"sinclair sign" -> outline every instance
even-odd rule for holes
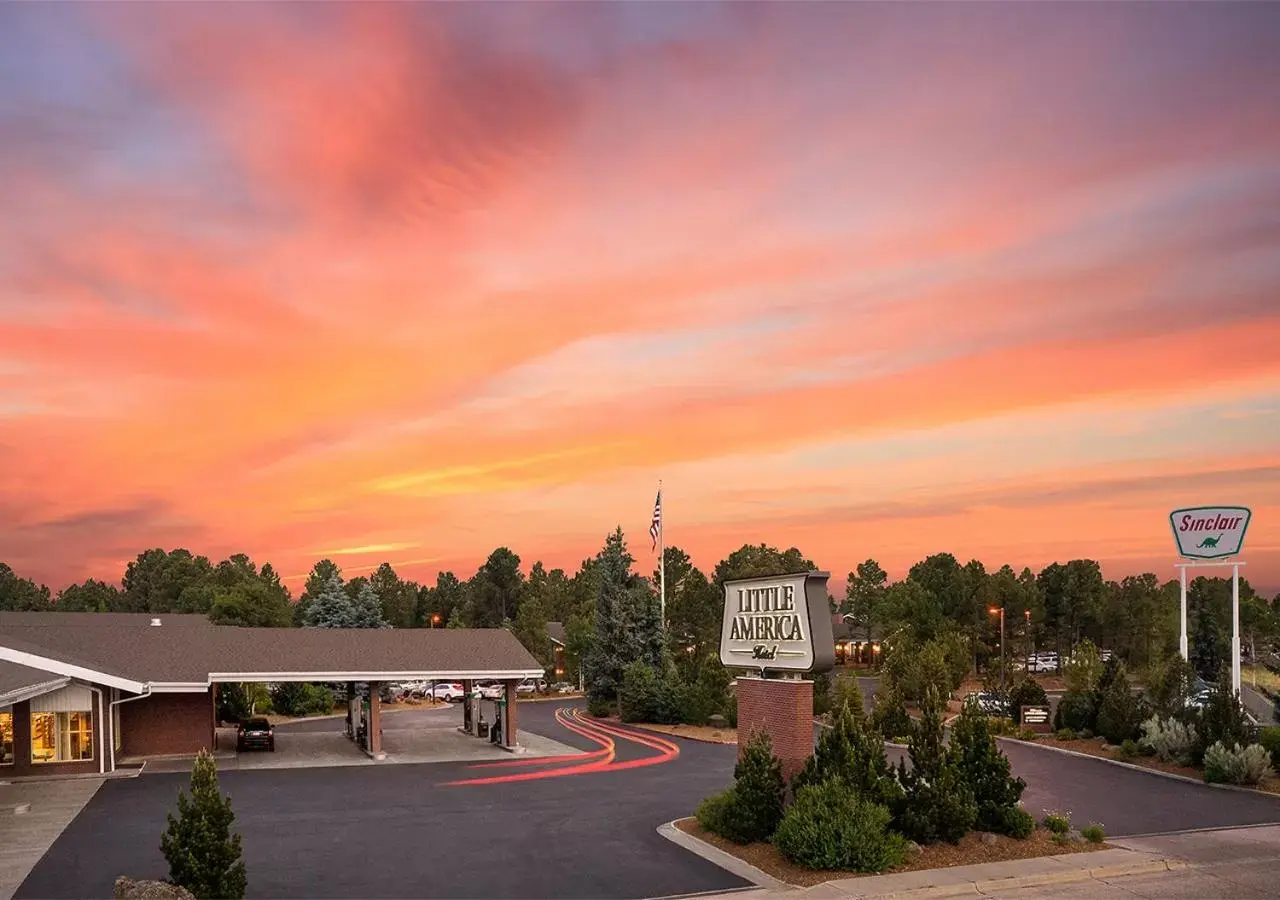
[[[1252,512],[1246,507],[1233,506],[1216,507],[1195,507],[1174,510],[1170,515],[1171,524],[1181,557],[1197,559],[1218,559],[1234,556],[1240,553]]]
[[[826,589],[829,573],[809,572],[725,582],[725,601],[720,648],[721,660],[725,666],[798,672],[824,672],[834,666],[834,645],[830,610]]]

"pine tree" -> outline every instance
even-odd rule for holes
[[[972,828],[977,816],[977,806],[973,793],[960,768],[956,750],[944,746],[940,696],[935,687],[929,686],[922,704],[922,718],[913,729],[909,741],[910,769],[900,760],[897,778],[904,789],[904,795],[897,805],[896,814],[898,829],[906,836],[924,845],[940,841],[957,842]]]
[[[381,600],[370,582],[365,581],[360,586],[355,599],[351,604],[351,618],[349,627],[364,628],[379,628],[390,627],[383,617]]]
[[[818,784],[832,778],[839,778],[866,799],[876,802],[887,802],[892,795],[890,770],[881,738],[869,726],[861,702],[860,693],[853,691],[837,711],[833,725],[821,734],[814,754],[792,781],[792,790],[797,793],[804,786]]]
[[[783,815],[785,788],[780,762],[772,753],[771,741],[766,732],[761,731],[752,734],[734,770],[735,784],[733,789],[734,805],[732,816],[736,834],[732,839],[745,843],[767,840],[774,832]]]
[[[1105,686],[1100,682],[1100,695],[1098,703],[1097,732],[1113,744],[1119,744],[1137,737],[1143,716],[1143,711],[1139,700],[1135,697],[1129,684],[1124,664],[1118,662]]]
[[[605,545],[596,558],[595,572],[598,582],[595,616],[596,639],[583,663],[589,698],[598,702],[615,700],[625,670],[632,662],[641,661],[662,672],[665,648],[657,599],[644,580],[632,572],[633,557],[627,551],[623,531],[619,528],[606,539]]]
[[[1012,776],[1009,760],[998,748],[995,739],[990,733],[988,721],[974,700],[966,703],[961,714],[952,726],[950,744],[956,754],[958,765],[977,803],[977,822],[984,830],[1008,833],[1012,819],[1010,808],[1016,808],[1026,787],[1025,780]]]
[[[161,839],[161,849],[170,867],[170,880],[185,888],[201,900],[238,900],[243,897],[246,887],[246,871],[241,855],[241,835],[230,830],[234,819],[230,798],[222,795],[219,788],[215,761],[209,751],[202,750],[194,763],[190,786],[190,797],[180,791],[178,798],[178,817],[168,814],[168,827]]]
[[[305,626],[325,628],[352,627],[356,617],[354,605],[344,590],[341,578],[335,573],[331,573],[324,587],[312,600],[306,612]]]

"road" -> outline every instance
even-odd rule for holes
[[[1275,706],[1273,702],[1260,692],[1253,689],[1246,683],[1241,684],[1241,699],[1247,711],[1263,725],[1267,726],[1275,724]]]
[[[658,836],[657,825],[690,814],[702,798],[730,784],[737,748],[675,739],[678,757],[616,734],[574,732],[555,716],[560,703],[521,703],[521,727],[599,755],[579,773],[557,777],[554,769],[584,765],[579,755],[553,765],[477,769],[465,763],[224,772],[221,787],[233,797],[237,828],[243,834],[251,897],[556,897],[641,898],[737,889],[744,882]],[[1001,742],[1015,772],[1030,782],[1023,801],[1036,817],[1048,809],[1069,810],[1077,823],[1102,822],[1112,837],[1280,821],[1280,798],[1195,785],[1013,742]],[[159,836],[185,775],[154,775],[106,783],[20,887],[17,897],[109,896],[114,876],[163,877],[167,868],[158,850]],[[540,771],[546,773],[530,780],[448,786],[449,782]],[[389,714],[384,723],[406,728],[424,711]],[[342,727],[338,719],[309,722],[307,728]],[[628,763],[666,755],[660,763],[629,768]],[[616,745],[607,761],[604,741]]]

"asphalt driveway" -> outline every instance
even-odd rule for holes
[[[690,814],[702,798],[730,783],[737,748],[673,739],[680,755],[657,764],[628,768],[657,751],[620,737],[612,750],[555,718],[559,703],[520,704],[520,727],[598,755],[587,765],[579,755],[555,765],[484,767],[458,763],[223,773],[221,786],[233,797],[237,829],[243,834],[251,897],[555,897],[640,898],[744,888],[743,881],[661,838],[654,830],[661,823]],[[1016,772],[1030,782],[1023,801],[1036,817],[1048,809],[1070,810],[1076,822],[1102,821],[1112,837],[1199,828],[1280,822],[1280,798],[1178,782],[1108,764],[1007,741],[1001,743]],[[19,898],[109,896],[115,876],[163,877],[167,869],[158,849],[159,837],[185,775],[152,775],[106,783],[19,888]],[[563,776],[453,786],[447,783],[511,773],[550,772],[560,766],[579,770]],[[610,767],[600,769],[606,751]]]

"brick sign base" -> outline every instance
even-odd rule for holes
[[[789,780],[803,768],[813,751],[813,682],[806,680],[778,679],[763,679],[755,677],[742,677],[737,680],[739,758],[743,753],[751,735],[758,730],[769,734],[773,753],[781,762],[784,778]]]

